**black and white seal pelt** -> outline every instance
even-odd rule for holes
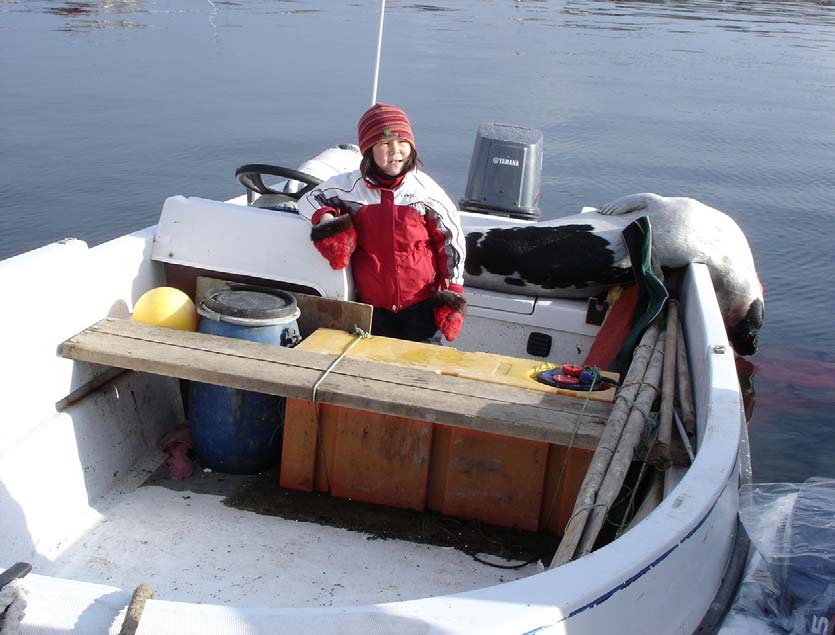
[[[692,198],[663,197],[650,192],[619,198],[599,208],[598,213],[588,212],[533,224],[503,225],[468,232],[465,285],[516,294],[555,297],[588,297],[599,293],[609,287],[632,280],[630,261],[621,237],[624,227],[640,216],[648,216],[652,229],[652,249],[654,258],[662,268],[673,269],[695,262],[705,263],[709,271],[731,344],[739,354],[750,355],[756,351],[757,337],[764,315],[763,293],[748,243],[739,226],[727,215]]]

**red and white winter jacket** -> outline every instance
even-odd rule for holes
[[[395,312],[432,297],[438,290],[449,289],[460,294],[462,290],[465,253],[465,239],[456,207],[443,190],[426,174],[418,170],[412,170],[403,176],[399,184],[390,189],[376,185],[361,176],[359,171],[336,175],[310,192],[299,200],[299,212],[316,226],[325,212],[337,216],[349,213],[357,235],[357,247],[350,259],[357,295],[363,302]]]

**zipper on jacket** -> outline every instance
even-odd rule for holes
[[[387,189],[381,189],[380,191],[382,204],[387,211],[390,225],[390,240],[392,260],[392,264],[394,271],[394,293],[393,304],[390,309],[392,312],[397,313],[400,309],[400,273],[398,265],[396,242],[396,233],[397,211],[394,201],[394,194],[393,190]]]

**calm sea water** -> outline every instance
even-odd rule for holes
[[[425,3],[388,1],[378,99],[401,104],[411,116],[426,169],[457,199],[463,192],[477,124],[493,120],[541,128],[545,137],[542,203],[545,217],[559,216],[627,194],[645,191],[695,197],[732,215],[748,235],[766,291],[766,320],[759,353],[751,359],[755,402],[750,426],[757,481],[801,481],[812,475],[835,477],[835,336],[833,332],[835,204],[835,2],[750,1],[630,2],[547,0],[437,0]],[[379,4],[375,1],[209,0],[0,0],[0,257],[7,257],[70,235],[94,244],[155,222],[165,197],[176,193],[226,199],[242,191],[232,176],[236,166],[254,161],[292,166],[336,142],[353,142],[357,117],[370,103]]]

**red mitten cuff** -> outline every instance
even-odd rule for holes
[[[466,301],[461,295],[450,290],[439,291],[436,297],[437,306],[433,308],[435,322],[445,339],[450,342],[455,340],[460,333],[464,319],[463,312],[466,306]]]
[[[462,312],[465,310],[467,303],[463,296],[451,289],[439,291],[435,297],[435,304],[438,306],[446,306],[457,312]]]
[[[311,237],[317,250],[327,259],[332,269],[339,270],[344,269],[349,263],[357,244],[356,233],[349,215],[339,216],[333,220],[315,225],[311,231]]]
[[[329,206],[325,206],[314,211],[311,218],[311,224],[315,226],[320,224],[322,216],[326,214],[330,214],[335,217],[337,217],[340,215],[335,208]]]

